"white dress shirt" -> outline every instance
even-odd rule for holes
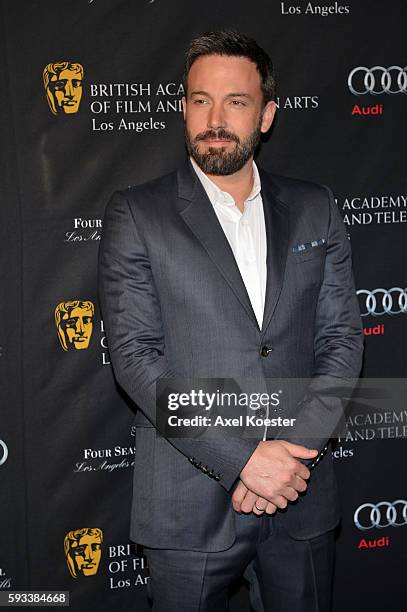
[[[230,194],[221,190],[199,167],[191,157],[190,160],[206,192],[232,250],[260,328],[262,327],[265,299],[267,271],[266,265],[267,245],[260,179],[256,164],[253,161],[253,187],[249,197],[245,200],[243,213],[239,210]]]

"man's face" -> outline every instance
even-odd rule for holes
[[[74,563],[76,570],[76,575],[81,574],[85,576],[93,575],[97,573],[101,557],[101,544],[100,537],[97,536],[85,535],[78,542],[73,542],[69,553]]]
[[[199,57],[192,66],[188,74],[186,98],[183,99],[186,145],[190,154],[206,174],[227,175],[237,172],[247,163],[251,162],[261,134],[267,132],[271,125],[275,114],[276,106],[274,102],[270,102],[263,108],[263,97],[260,77],[255,64],[246,58],[215,55]]]
[[[65,332],[68,348],[74,348],[79,350],[88,348],[93,326],[92,319],[92,311],[77,307],[71,310],[70,315],[64,313],[61,321],[61,325]]]
[[[59,76],[53,75],[49,83],[49,87],[54,97],[57,109],[67,114],[77,113],[82,95],[82,78],[80,73],[67,69],[59,73]]]

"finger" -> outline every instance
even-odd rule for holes
[[[290,475],[284,483],[285,486],[290,487],[299,492],[303,492],[306,490],[307,486],[307,482],[303,479],[297,474],[294,473]],[[281,493],[280,490],[279,493]]]
[[[302,493],[306,491],[307,487],[307,483],[301,478],[296,474],[294,477],[293,485],[292,485],[295,490],[300,493]]]
[[[284,509],[287,507],[288,503],[287,499],[281,495],[277,495],[273,497],[273,501],[272,502],[276,507],[280,509]]]
[[[268,500],[260,497],[258,497],[253,507],[253,513],[259,516],[263,514],[268,504]]]
[[[242,481],[239,481],[239,482],[233,493],[232,498],[232,504],[235,511],[240,512],[241,512],[241,504],[248,490],[246,486],[244,485]]]
[[[284,497],[287,501],[291,501],[292,502],[297,500],[298,498],[298,493],[294,488],[290,486],[286,486],[286,487],[280,489],[280,493],[282,497]]]
[[[310,471],[305,465],[298,461],[296,466],[295,466],[293,471],[301,478],[304,480],[308,480],[310,476]]]
[[[285,499],[287,501],[295,501],[298,497],[298,493],[293,487],[286,485],[284,485],[279,487],[274,496],[271,497],[270,500],[272,503],[276,503],[275,498],[277,497],[281,497]]]
[[[258,495],[249,490],[248,490],[242,502],[241,507],[241,511],[247,513],[251,513],[253,510],[254,505],[257,499],[258,499]]]
[[[265,513],[270,515],[275,513],[277,509],[276,505],[270,502],[269,501],[266,507],[265,512]]]
[[[304,446],[285,441],[286,440],[281,440],[285,447],[293,457],[299,458],[306,459],[314,458],[318,454],[318,450],[308,448]]]

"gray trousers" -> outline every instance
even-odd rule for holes
[[[224,612],[228,610],[228,593],[230,585],[244,575],[250,583],[250,601],[255,612],[329,612],[331,608],[331,593],[335,546],[334,531],[329,532],[310,540],[293,540],[273,517],[241,514],[236,514],[236,526],[237,536],[234,544],[228,550],[210,553],[190,551],[143,548],[151,571],[148,592],[153,612]]]

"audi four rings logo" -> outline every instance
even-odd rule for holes
[[[358,296],[365,296],[359,300],[360,304],[361,315],[362,317],[370,315],[375,316],[379,316],[387,314],[392,315],[407,313],[407,288],[395,287],[389,289],[379,288],[372,290],[361,289],[356,292]]]
[[[407,93],[407,67],[393,65],[387,68],[380,66],[374,66],[371,68],[360,66],[353,69],[350,73],[348,79],[348,85],[352,94],[359,96],[369,94],[373,95]]]
[[[407,525],[407,501],[399,499],[392,502],[383,501],[376,504],[366,503],[358,507],[354,515],[354,522],[357,528],[361,530],[368,530],[374,528],[399,527]]]
[[[0,439],[0,466],[4,464],[6,462],[8,455],[8,448],[4,441]],[[2,453],[2,457],[1,455]]]

